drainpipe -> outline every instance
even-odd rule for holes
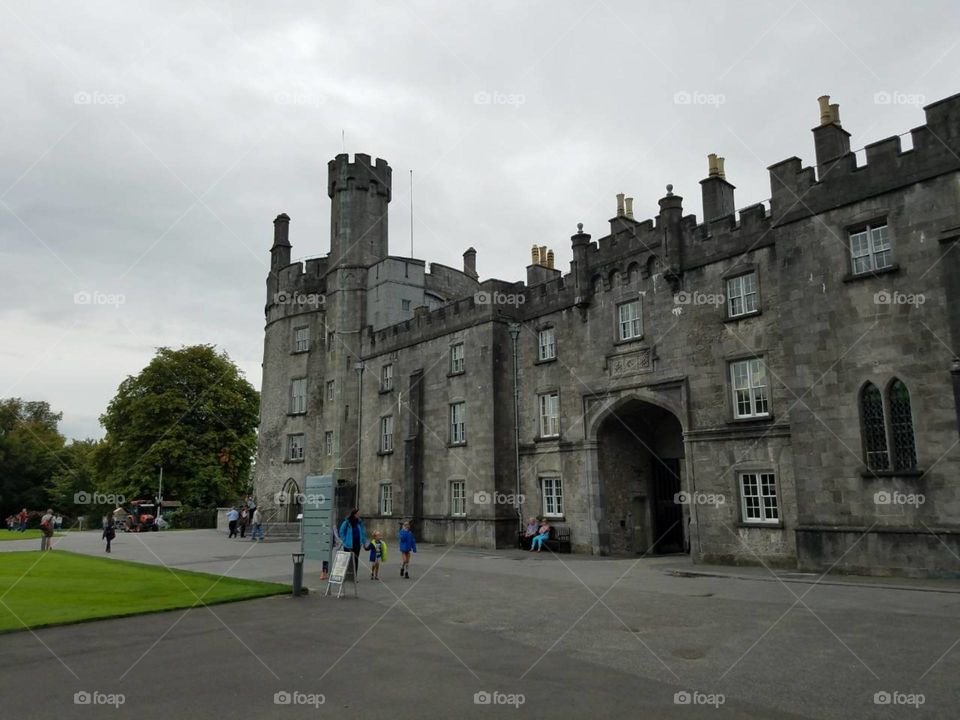
[[[523,530],[523,510],[521,500],[521,475],[519,459],[519,449],[520,435],[519,422],[518,355],[518,339],[521,329],[520,323],[510,323],[508,329],[512,339],[513,363],[513,393],[514,415],[515,465],[516,480],[515,503],[518,519],[518,531]]]
[[[363,373],[365,366],[364,361],[359,361],[354,366],[358,373],[358,381],[357,426],[358,430],[357,445],[356,473],[355,494],[355,500],[354,507],[359,508],[359,490],[362,436],[362,389]]]

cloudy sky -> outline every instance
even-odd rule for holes
[[[818,122],[817,96],[830,93],[856,148],[923,123],[922,105],[960,91],[957,74],[960,8],[955,2],[617,2],[271,2],[196,0],[185,2],[57,2],[0,1],[0,78],[6,99],[0,121],[0,395],[47,400],[65,415],[60,429],[71,438],[101,437],[98,418],[123,378],[142,369],[157,347],[209,342],[225,349],[259,388],[265,277],[274,216],[288,212],[295,258],[327,253],[329,218],[325,163],[343,150],[387,158],[395,172],[390,224],[392,254],[410,253],[410,169],[415,180],[415,256],[459,267],[464,248],[476,246],[480,276],[522,280],[531,243],[552,246],[565,269],[577,221],[599,238],[615,210],[615,193],[633,195],[638,219],[654,215],[666,183],[673,183],[688,212],[700,213],[699,187],[710,151],[723,155],[741,207],[770,197],[766,166],[793,155],[812,162],[811,128]]]

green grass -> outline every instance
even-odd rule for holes
[[[41,536],[41,531],[38,529],[29,529],[23,532],[11,532],[8,530],[4,530],[0,531],[0,541],[33,540],[38,540]],[[56,538],[63,535],[62,531],[55,533]]]
[[[41,551],[0,553],[0,633],[23,629],[73,623],[235,601],[291,592],[287,585],[238,579],[123,561],[53,550],[41,555]]]

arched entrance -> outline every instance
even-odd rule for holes
[[[285,483],[278,497],[279,502],[278,515],[278,521],[287,523],[298,522],[298,517],[302,511],[301,500],[302,502],[302,494],[299,486],[293,478],[289,478]]]
[[[659,405],[632,398],[617,405],[601,420],[597,430],[597,455],[599,486],[598,540],[600,554],[665,554],[685,551],[683,506],[676,500],[682,486],[681,480],[684,457],[683,433],[681,423],[673,413]]]

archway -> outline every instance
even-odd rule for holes
[[[663,554],[685,552],[683,508],[676,495],[681,492],[681,481],[684,458],[683,433],[681,423],[673,413],[663,407],[637,399],[631,399],[615,407],[599,424],[597,431],[599,486],[599,549],[602,554]]]
[[[279,502],[278,521],[287,523],[298,522],[298,517],[302,511],[302,494],[299,486],[293,478],[289,478],[285,483],[278,497]]]

